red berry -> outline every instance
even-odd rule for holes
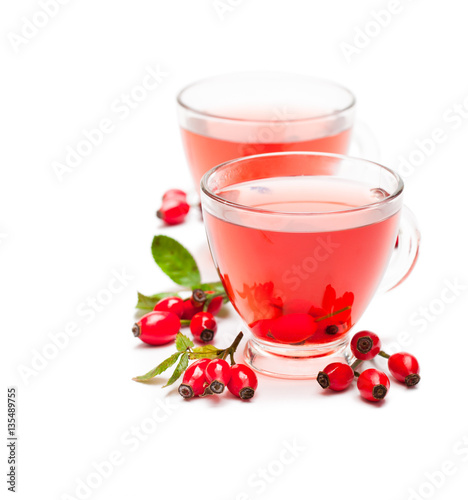
[[[214,315],[216,315],[220,310],[223,304],[223,297],[221,296],[217,296],[217,297],[212,298],[207,307],[207,312],[209,312]]]
[[[168,297],[160,300],[154,307],[154,311],[166,311],[171,312],[175,314],[181,319],[184,312],[184,302],[181,298],[177,297]]]
[[[178,316],[173,313],[166,311],[153,311],[143,316],[137,323],[135,323],[132,329],[133,334],[145,343],[153,345],[161,345],[166,344],[175,340],[176,336],[180,329],[180,320]]]
[[[246,365],[242,364],[236,364],[231,367],[231,378],[227,386],[229,391],[234,395],[244,400],[250,399],[254,396],[258,383],[257,377],[254,371]]]
[[[213,359],[207,366],[205,370],[205,375],[207,380],[210,385],[209,387],[213,393],[218,394],[222,393],[225,387],[229,382],[231,378],[231,367],[228,362],[222,359]]]
[[[169,199],[179,199],[185,201],[186,201],[187,195],[184,191],[177,189],[170,189],[163,194],[162,198],[163,202]]]
[[[178,389],[179,394],[183,397],[187,399],[204,394],[207,384],[205,373],[206,366],[210,363],[211,360],[207,358],[203,358],[195,361],[186,369],[181,383]]]
[[[362,360],[368,360],[372,359],[380,352],[381,346],[381,342],[378,336],[374,332],[364,330],[359,332],[355,334],[351,340],[351,345],[350,345],[352,352],[357,359]]]
[[[271,326],[274,320],[268,319],[263,320],[259,320],[249,324],[249,327],[255,336],[263,338],[266,340],[272,340],[271,331]]]
[[[376,369],[371,368],[362,372],[359,377],[357,383],[357,387],[360,392],[362,397],[370,401],[379,401],[385,398],[386,395],[390,386],[390,382],[386,374]]]
[[[270,325],[270,336],[276,341],[284,343],[294,344],[302,342],[313,335],[317,328],[317,324],[312,316],[305,314],[286,314],[272,321]]]
[[[203,306],[206,300],[206,294],[203,290],[199,289],[195,289],[194,291],[193,289],[192,295],[190,299],[191,301],[193,306],[196,307]]]
[[[184,300],[183,307],[184,305],[184,311],[182,317],[182,319],[187,319],[191,320],[195,314],[202,311],[203,309],[203,305],[198,306],[194,306],[191,300],[191,298]]]
[[[199,312],[193,316],[190,325],[190,329],[192,334],[196,340],[204,342],[208,342],[212,340],[217,330],[217,324],[215,319],[211,313],[207,312]]]
[[[335,362],[326,366],[323,371],[318,372],[317,381],[323,389],[328,388],[335,391],[341,391],[349,387],[354,379],[354,371],[347,363]]]
[[[420,380],[419,372],[420,370],[418,360],[412,355],[405,352],[401,352],[392,355],[388,360],[388,367],[391,373],[396,380],[403,382],[409,387],[416,385]]]
[[[161,208],[156,213],[157,217],[161,219],[169,225],[176,225],[182,223],[185,219],[190,209],[190,207],[185,200],[170,198],[163,201]]]

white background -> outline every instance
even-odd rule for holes
[[[17,498],[26,499],[214,499],[353,498],[391,500],[427,498],[462,499],[468,488],[468,440],[466,354],[468,346],[466,245],[467,118],[450,122],[454,107],[468,96],[466,12],[460,0],[401,0],[400,9],[380,31],[371,24],[373,12],[388,8],[388,1],[232,0],[223,14],[208,0],[132,0],[76,0],[60,6],[47,24],[17,44],[27,20],[45,21],[40,4],[33,0],[2,2],[0,17],[1,35],[0,260],[3,399],[8,385],[18,386],[19,442]],[[166,229],[154,217],[162,193],[169,187],[191,188],[177,125],[174,99],[178,90],[195,79],[224,72],[257,69],[282,70],[319,76],[341,82],[357,94],[359,118],[370,126],[380,145],[380,161],[395,169],[437,128],[443,128],[445,140],[424,157],[413,155],[419,165],[405,172],[406,202],[418,216],[423,237],[420,260],[411,278],[395,291],[376,298],[358,327],[376,330],[387,344],[407,336],[405,349],[419,356],[423,381],[412,391],[394,383],[383,405],[366,404],[354,389],[342,394],[325,394],[314,381],[293,382],[261,378],[256,397],[248,404],[229,397],[183,402],[174,390],[136,383],[130,379],[149,370],[172,351],[172,347],[145,348],[131,335],[137,291],[156,293],[172,286],[152,261],[150,246],[153,235],[163,232],[179,239],[195,254],[206,280],[214,278],[199,218],[194,212],[186,225]],[[87,131],[107,117],[115,127],[81,164],[58,180],[51,163],[64,160],[68,146],[75,147]],[[167,73],[162,84],[124,118],[110,106],[142,81],[149,65]],[[34,357],[51,343],[50,335],[62,331],[73,322],[80,331],[32,376],[20,376],[19,367],[32,367]],[[122,268],[131,278],[94,317],[79,315],[88,297],[97,297]],[[346,59],[341,43],[352,43],[359,29],[373,31],[366,45]],[[232,312],[221,321],[217,344],[224,345],[236,332],[238,323]],[[7,448],[1,447],[1,489],[6,492]],[[97,475],[94,464],[107,461],[120,456],[119,463]],[[444,295],[447,282],[459,284],[458,295]],[[1,435],[6,436],[6,403],[2,403]],[[430,307],[436,314],[423,321],[420,307]],[[127,438],[135,428],[143,428],[141,438]],[[288,444],[297,448],[296,456],[287,451]]]

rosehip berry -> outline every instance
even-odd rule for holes
[[[194,315],[203,310],[203,305],[197,306],[195,307],[192,303],[191,298],[184,300],[183,307],[184,305],[184,311],[182,317],[182,319],[186,319],[190,320],[192,319]]]
[[[166,224],[171,225],[176,225],[182,223],[185,219],[190,209],[190,207],[186,201],[179,199],[169,198],[164,200],[162,204],[160,209],[156,213],[157,217],[163,220]]]
[[[209,384],[211,391],[216,394],[221,394],[224,390],[225,387],[229,382],[231,378],[231,367],[228,362],[222,359],[214,359],[206,366],[205,373],[206,378]]]
[[[392,355],[388,360],[388,367],[391,373],[396,380],[403,382],[409,387],[416,385],[420,381],[419,368],[419,364],[416,358],[410,354],[405,352],[401,352]]]
[[[332,325],[328,325],[325,329],[325,333],[328,335],[336,335],[338,332],[339,334],[340,328],[335,324],[330,324]]]
[[[271,322],[270,329],[271,337],[278,342],[294,344],[302,342],[313,335],[317,328],[317,324],[312,316],[305,314],[286,314],[276,319]]]
[[[229,391],[234,395],[244,400],[250,399],[254,396],[258,383],[257,377],[254,371],[246,365],[242,364],[238,364],[231,366],[231,378],[227,386]]]
[[[223,297],[221,296],[217,296],[217,297],[212,298],[207,307],[207,312],[209,312],[214,315],[218,314],[223,304]]]
[[[264,320],[259,320],[249,324],[249,327],[255,336],[271,341],[272,339],[272,333],[271,335],[272,326],[275,320],[269,319],[262,319]]]
[[[166,344],[175,340],[176,336],[180,329],[180,320],[178,316],[173,313],[166,311],[153,311],[143,316],[137,323],[135,323],[132,329],[133,334],[145,343],[153,345],[161,345]]]
[[[326,366],[323,371],[318,372],[317,381],[323,389],[328,388],[335,391],[341,391],[349,387],[354,379],[354,370],[346,363],[335,362]]]
[[[186,201],[187,195],[184,191],[177,189],[170,189],[163,194],[162,199],[164,201],[170,199],[180,199],[184,201]]]
[[[374,332],[364,330],[357,333],[353,336],[350,347],[352,352],[357,359],[362,360],[369,360],[374,358],[380,351],[381,346],[381,342],[378,336]]]
[[[207,382],[205,372],[206,367],[210,362],[211,360],[207,358],[203,358],[195,361],[186,369],[181,383],[178,389],[179,394],[183,397],[187,399],[191,398],[195,396],[199,396],[203,394],[207,385]]]
[[[190,329],[192,334],[196,340],[204,342],[208,342],[212,340],[217,330],[217,324],[215,319],[211,313],[207,312],[200,312],[194,315],[190,323]]]
[[[194,307],[204,306],[203,305],[207,299],[206,294],[203,290],[199,289],[195,289],[194,291],[193,289],[192,295],[190,299]]]
[[[376,369],[371,368],[362,372],[359,377],[357,383],[357,387],[362,397],[370,401],[379,401],[385,398],[386,395],[390,386],[390,382],[386,374]]]
[[[154,311],[166,311],[171,312],[175,314],[180,318],[182,318],[184,311],[184,302],[181,298],[177,297],[168,297],[160,300],[154,307]]]

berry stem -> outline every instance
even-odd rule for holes
[[[391,358],[390,357],[390,355],[385,352],[381,350],[380,350],[378,354],[383,357],[387,359]]]
[[[354,376],[359,378],[361,374],[355,370],[354,371]]]
[[[232,344],[227,350],[226,348],[226,355],[222,357],[224,360],[228,353],[230,355],[230,359],[231,365],[235,365],[234,354],[237,348],[243,337],[243,333],[239,332]]]
[[[191,321],[192,320],[186,319],[181,319],[180,322],[181,326],[189,326]]]
[[[224,292],[219,292],[208,295],[203,305],[203,311],[207,311],[209,306],[213,299],[220,297],[224,298],[223,299],[223,303],[225,303],[228,299],[227,294]]]
[[[319,318],[316,318],[315,321],[318,322],[329,318],[339,314],[351,308],[349,307],[351,306],[347,306],[345,307],[332,313],[330,313]]]
[[[361,364],[363,360],[357,359],[356,359],[351,366],[351,369],[352,367],[353,371],[355,371],[357,367]]]

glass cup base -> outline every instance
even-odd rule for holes
[[[349,338],[345,338],[332,345],[318,346],[306,350],[295,347],[273,347],[269,345],[265,345],[254,339],[250,339],[247,343],[244,352],[244,356],[246,363],[256,371],[264,375],[278,378],[291,379],[315,379],[319,371],[323,370],[329,363],[336,362],[345,362],[350,364],[354,361],[354,357],[351,352],[348,345]]]

